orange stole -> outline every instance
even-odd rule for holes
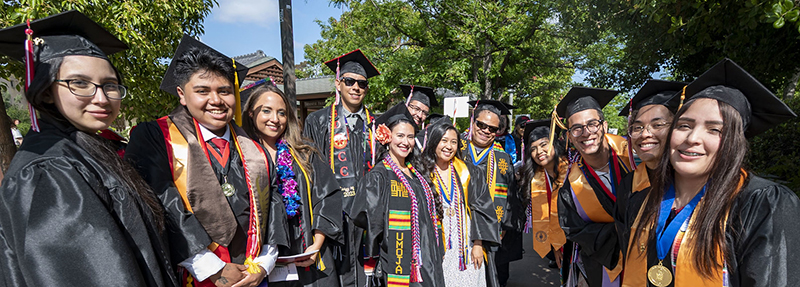
[[[696,214],[692,214],[683,240],[681,240],[675,267],[674,282],[674,287],[707,286],[723,286],[723,272],[722,267],[724,263],[722,250],[717,247],[717,256],[716,260],[720,267],[712,278],[708,278],[701,275],[694,264],[693,255],[694,251],[687,243],[693,234],[692,227]],[[648,282],[647,275],[648,264],[647,261],[649,232],[656,223],[652,222],[644,229],[636,245],[633,241],[634,237],[637,232],[636,227],[641,219],[644,208],[644,204],[639,210],[636,218],[631,228],[631,234],[629,240],[629,247],[627,251],[626,268],[627,272],[622,286],[627,287],[632,287],[647,286]],[[634,192],[640,191],[650,186],[645,167],[639,167],[634,175]],[[747,172],[742,169],[737,191],[741,189],[747,176]],[[698,206],[698,210],[703,203],[702,200]],[[638,248],[638,254],[634,251]],[[725,221],[727,223],[727,214]]]
[[[548,187],[545,185],[550,182],[546,177],[546,172],[542,169],[531,179],[531,202],[532,212],[531,216],[532,226],[534,233],[533,248],[543,259],[549,253],[551,248],[558,250],[566,243],[566,237],[559,223],[557,206],[558,200],[558,191],[563,184],[566,177],[568,164],[565,159],[559,159],[558,172],[559,176],[554,185],[550,190],[550,202],[547,201],[548,195]]]

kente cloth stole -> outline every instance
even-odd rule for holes
[[[613,191],[615,185],[621,181],[622,175],[630,172],[629,160],[626,153],[627,141],[623,138],[615,135],[607,134],[605,136],[610,148],[611,160],[609,164],[612,183],[610,189],[606,186],[596,173],[580,156],[577,161],[570,166],[567,178],[570,183],[570,187],[574,203],[580,215],[589,221],[599,223],[613,223],[614,219],[605,209],[600,202],[588,178],[592,178],[602,188],[604,193],[616,202],[616,195]],[[604,268],[611,281],[614,281],[622,271],[622,251],[620,251],[619,261],[613,270]]]
[[[389,165],[384,163],[384,167],[390,171],[390,197],[388,201],[388,231],[387,238],[389,249],[387,256],[389,257],[389,265],[384,269],[388,275],[387,282],[389,286],[408,286],[410,282],[410,275],[412,271],[412,245],[411,200],[410,196],[413,196],[410,192],[403,184],[398,177],[393,174]]]
[[[373,135],[373,131],[367,127],[373,122],[372,115],[365,106],[364,109],[366,116],[366,122],[362,126],[362,132],[365,134],[364,143],[349,143],[349,137],[350,133],[345,115],[340,109],[345,108],[341,105],[333,105],[329,119],[330,128],[329,126],[330,141],[328,154],[330,167],[334,173],[337,180],[341,186],[343,195],[346,199],[355,195],[355,185],[358,180],[355,177],[356,172],[355,168],[361,168],[366,167],[363,171],[367,171],[372,168],[371,155],[374,151],[375,145],[372,141]],[[363,158],[365,161],[364,166],[359,166],[353,160],[353,154],[348,144],[365,144]]]
[[[691,238],[695,214],[691,215],[686,228],[682,227],[674,240],[671,252],[674,265],[674,287],[709,286],[723,287],[726,283],[726,267],[722,251],[718,246],[716,261],[719,267],[712,278],[702,276],[695,265],[692,257],[695,252],[685,239]],[[641,232],[636,229],[642,217],[644,210],[644,204],[640,207],[631,229],[626,260],[626,275],[621,286],[635,287],[640,286],[648,286],[648,280],[647,276],[648,268],[647,255],[649,251],[648,241],[650,232],[656,222],[650,222]],[[651,186],[644,166],[639,166],[634,173],[633,192],[639,192]],[[747,176],[747,172],[741,169],[737,192],[742,188]],[[637,232],[641,233],[638,239],[635,243],[634,238]],[[696,210],[703,205],[702,199]],[[677,259],[674,255],[677,248]],[[648,202],[649,194],[644,202]],[[727,215],[724,223],[727,224]]]
[[[157,120],[165,140],[174,183],[187,210],[193,213],[214,242],[208,247],[223,259],[228,258],[227,249],[236,231],[238,224],[228,204],[226,198],[211,166],[211,160],[207,152],[200,143],[204,143],[202,133],[196,132],[199,124],[180,107],[170,115]],[[235,146],[243,165],[250,203],[250,214],[247,232],[246,257],[245,263],[251,272],[258,272],[258,266],[253,261],[260,253],[262,233],[265,228],[266,221],[262,217],[269,209],[269,175],[267,169],[267,158],[265,153],[256,142],[244,136],[245,132],[233,124],[229,124],[231,135],[231,144]]]
[[[531,181],[531,200],[530,204],[531,212],[529,220],[531,223],[531,227],[534,232],[533,239],[533,249],[543,258],[551,251],[551,247],[556,250],[560,249],[566,242],[566,237],[559,223],[557,206],[558,198],[558,191],[566,179],[568,162],[563,159],[559,159],[558,168],[558,177],[555,182],[551,181],[546,169],[541,168],[535,174]]]
[[[495,204],[496,208],[495,212],[498,222],[502,221],[505,212],[503,209],[507,199],[508,183],[498,182],[497,178],[498,166],[505,172],[508,168],[508,164],[503,157],[501,158],[499,163],[496,157],[496,151],[504,152],[499,144],[495,143],[491,146],[478,153],[476,148],[471,141],[468,144],[469,154],[473,164],[477,166],[486,159],[487,164],[486,173],[487,184],[489,188],[490,194],[493,202],[500,201],[500,204]]]

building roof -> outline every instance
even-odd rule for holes
[[[261,50],[257,50],[256,52],[242,55],[233,57],[233,59],[249,67],[253,67],[267,62],[276,58],[268,56]]]

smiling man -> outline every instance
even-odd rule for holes
[[[509,262],[522,259],[522,239],[521,234],[524,223],[524,211],[517,196],[513,162],[511,158],[495,140],[502,116],[510,114],[509,104],[494,100],[482,100],[469,102],[474,107],[472,124],[470,128],[470,136],[464,137],[461,152],[468,165],[473,165],[483,172],[495,207],[496,217],[501,226],[502,242],[499,248],[493,248],[492,252],[488,252],[490,262],[494,261],[495,265],[489,264],[487,270],[487,286],[504,286],[509,277]]]
[[[166,226],[172,261],[178,267],[184,286],[230,286],[237,283],[242,286],[255,286],[262,282],[275,265],[278,245],[287,246],[286,227],[273,222],[283,222],[268,219],[285,215],[281,195],[270,188],[269,163],[263,149],[232,121],[237,114],[239,79],[243,79],[248,67],[234,64],[231,59],[185,34],[161,83],[161,89],[178,97],[181,105],[166,116],[152,122],[142,123],[133,130],[126,155],[158,197],[165,209]]]
[[[571,165],[567,181],[559,191],[559,219],[568,239],[574,243],[572,252],[579,252],[578,260],[571,262],[568,282],[586,282],[590,287],[611,286],[619,286],[619,275],[622,270],[621,255],[613,218],[616,196],[616,186],[631,169],[631,164],[627,149],[627,142],[624,138],[606,133],[608,125],[601,110],[620,92],[612,90],[578,87],[573,87],[557,106],[556,111],[559,117],[566,118],[566,127],[568,140],[579,154]]]
[[[374,142],[370,140],[372,135],[371,124],[374,119],[370,111],[363,106],[363,101],[368,91],[368,79],[381,74],[359,49],[324,63],[337,74],[334,82],[339,101],[322,109],[309,114],[304,123],[304,136],[312,140],[318,150],[328,162],[341,188],[343,210],[349,210],[357,188],[357,183],[372,166],[372,154]],[[342,286],[365,286],[366,278],[364,270],[364,260],[360,250],[363,229],[353,226],[348,217],[344,215],[345,246],[333,246],[335,254],[342,254],[336,263]]]

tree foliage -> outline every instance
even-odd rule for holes
[[[27,19],[39,19],[68,10],[75,9],[84,13],[127,44],[131,49],[110,56],[112,62],[122,72],[124,84],[129,87],[129,95],[123,101],[122,115],[126,120],[139,121],[151,120],[164,115],[177,105],[177,100],[172,96],[159,90],[161,79],[166,70],[167,61],[175,50],[183,34],[198,35],[203,33],[202,21],[210,12],[217,0],[192,0],[178,1],[156,0],[137,0],[121,1],[105,0],[95,1],[81,0],[59,1],[21,0],[19,1],[3,1],[4,5],[0,6],[0,27],[6,27],[22,23]],[[5,57],[0,57],[0,78],[8,78],[11,74],[21,78],[24,72],[22,64]]]
[[[515,94],[515,104],[523,108],[514,113],[529,113],[536,117],[548,116],[558,98],[566,91],[574,69],[566,59],[571,50],[552,19],[553,15],[552,3],[517,0],[502,1],[448,0],[381,1],[377,0],[333,0],[333,5],[343,5],[349,8],[339,19],[331,18],[326,22],[319,21],[322,39],[313,44],[305,46],[306,58],[315,63],[320,63],[360,47],[383,75],[371,79],[367,104],[380,111],[403,97],[396,88],[398,84],[410,84],[448,89],[486,99],[502,99],[507,101],[510,94]],[[323,73],[333,74],[324,68]]]

